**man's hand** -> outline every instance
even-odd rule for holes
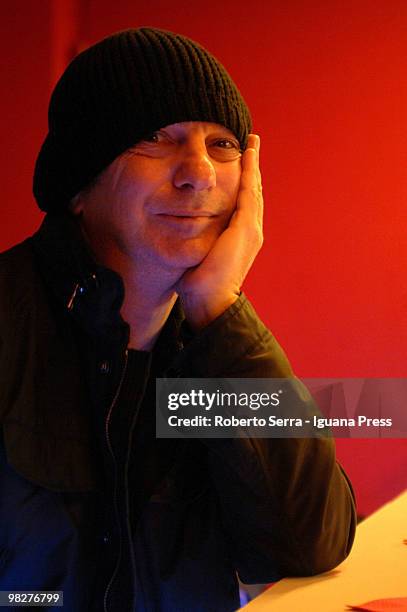
[[[187,320],[193,329],[201,329],[223,313],[239,296],[241,286],[252,264],[262,245],[263,239],[262,223],[263,219],[263,204],[261,178],[259,167],[259,153],[260,141],[259,136],[250,133],[247,147],[242,156],[242,171],[236,207],[228,226],[219,237],[207,256],[197,267],[185,272],[177,286]]]

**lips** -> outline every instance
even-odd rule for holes
[[[216,216],[215,214],[208,211],[195,210],[191,211],[185,210],[177,210],[175,211],[168,211],[157,213],[155,213],[159,216],[170,217],[190,218],[211,217]]]
[[[218,216],[211,213],[200,211],[182,211],[178,210],[162,213],[156,213],[155,217],[157,225],[161,231],[174,233],[185,238],[195,238],[201,235],[216,224],[215,220]]]

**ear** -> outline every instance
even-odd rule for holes
[[[79,216],[82,214],[83,210],[83,200],[81,196],[81,193],[78,193],[70,202],[68,206],[69,211],[75,216]]]

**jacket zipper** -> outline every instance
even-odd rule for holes
[[[126,495],[126,511],[127,527],[130,535],[131,535],[130,518],[129,490],[128,486],[128,474],[133,434],[138,418],[141,406],[148,382],[151,366],[151,358],[148,365],[148,374],[146,374],[141,392],[140,398],[136,406],[130,429],[125,471],[126,475],[126,487],[125,491]],[[136,551],[131,545],[131,558],[134,574],[136,577]]]
[[[121,376],[117,389],[107,414],[105,424],[105,433],[107,445],[114,464],[114,510],[119,530],[119,552],[115,568],[105,591],[103,603],[104,608],[104,612],[108,612],[107,603],[107,599],[112,585],[116,577],[120,564],[122,552],[122,530],[120,521],[117,495],[118,479],[117,471],[118,471],[116,458],[114,454],[109,433],[109,425],[113,409],[117,402],[123,383],[127,369],[128,359],[128,350],[126,349],[125,353],[123,370]]]

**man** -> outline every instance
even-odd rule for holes
[[[39,206],[48,214],[36,235],[1,256],[1,402],[3,435],[0,508],[1,548],[0,590],[63,590],[65,611],[144,612],[230,612],[239,606],[236,572],[247,583],[270,582],[289,575],[310,575],[333,568],[349,554],[355,530],[355,509],[350,485],[336,461],[332,439],[270,439],[171,440],[155,438],[155,377],[293,377],[291,367],[279,346],[239,289],[262,243],[262,205],[258,136],[251,134],[250,113],[235,85],[220,63],[198,44],[182,36],[150,28],[118,32],[81,53],[66,70],[53,92],[49,112],[49,131],[36,162],[34,192]]]

